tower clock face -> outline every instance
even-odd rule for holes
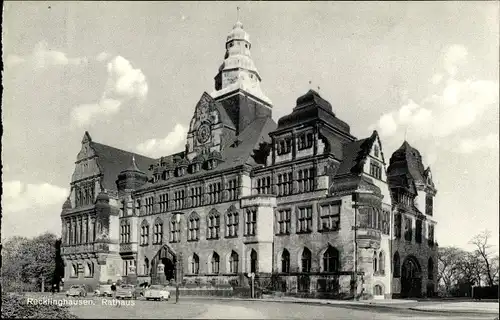
[[[210,137],[210,129],[209,125],[205,124],[202,124],[198,129],[197,134],[198,142],[200,143],[204,143],[208,141]]]

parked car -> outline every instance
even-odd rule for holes
[[[137,298],[136,294],[135,287],[136,286],[128,284],[124,284],[120,286],[119,286],[116,291],[116,298],[119,299],[135,299]]]
[[[161,301],[166,300],[168,301],[170,297],[170,291],[168,291],[166,287],[162,285],[150,285],[144,292],[144,297],[148,300],[159,300]]]
[[[87,296],[87,291],[84,285],[72,285],[66,292],[66,296],[69,297],[69,296],[74,297],[78,296],[83,297]]]
[[[106,297],[111,297],[112,295],[111,285],[99,285],[94,291],[94,295],[97,296]]]

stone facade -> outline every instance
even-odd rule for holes
[[[91,286],[120,279],[135,282],[166,283],[170,281],[198,283],[229,283],[235,286],[248,286],[248,275],[254,273],[258,286],[298,295],[342,297],[357,295],[377,298],[427,294],[435,283],[426,276],[430,258],[435,260],[436,247],[422,235],[419,243],[407,240],[395,231],[402,228],[399,216],[409,217],[429,230],[436,223],[429,208],[436,193],[429,169],[424,170],[419,157],[414,162],[400,161],[407,153],[397,150],[391,159],[392,170],[387,170],[381,142],[376,131],[366,139],[357,139],[351,134],[349,125],[337,118],[330,103],[312,89],[299,98],[291,113],[274,122],[271,103],[260,87],[261,78],[251,59],[249,36],[238,21],[228,37],[225,60],[215,78],[215,91],[210,94],[204,93],[195,107],[183,152],[154,159],[94,142],[86,132],[71,181],[71,193],[62,210],[63,234],[62,254],[65,262],[66,284],[85,283]],[[413,183],[414,189],[403,189],[408,183],[400,178],[410,171],[420,172],[421,179]],[[397,251],[401,262],[393,263]],[[432,234],[419,227],[418,232]]]

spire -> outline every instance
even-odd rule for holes
[[[135,155],[132,155],[132,161],[130,167],[127,169],[130,171],[140,171],[136,164],[135,157]]]
[[[215,91],[210,95],[215,99],[221,96],[234,91],[241,90],[245,91],[270,105],[272,104],[271,100],[263,93],[260,87],[261,77],[251,57],[251,43],[249,34],[243,29],[243,25],[240,20],[240,8],[237,6],[237,20],[227,37],[225,46],[226,52],[224,57],[224,61],[221,65],[218,73],[215,77]]]

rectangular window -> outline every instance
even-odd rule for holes
[[[238,199],[238,190],[237,179],[233,179],[228,181],[228,191],[229,199],[227,200],[232,201]]]
[[[401,239],[402,223],[402,218],[400,213],[396,213],[395,215],[394,224],[394,236],[399,239],[400,237]]]
[[[428,228],[428,245],[430,246],[434,246],[434,227],[433,225],[429,225]]]
[[[237,237],[238,234],[239,218],[238,212],[234,211],[230,211],[227,215],[227,229],[226,231],[227,237]]]
[[[286,138],[280,141],[279,140],[277,147],[278,147],[277,152],[278,155],[281,155],[286,154],[291,152],[292,141],[290,138]]]
[[[184,208],[185,192],[184,190],[174,191],[174,209],[177,210],[182,209]]]
[[[281,235],[290,234],[291,228],[291,209],[284,209],[286,210],[281,210],[277,212],[278,217],[277,218],[277,234]]]
[[[208,192],[209,204],[213,204],[218,203],[222,201],[221,193],[222,193],[221,187],[221,183],[220,182],[216,182],[216,183],[209,184],[208,189],[209,190]]]
[[[145,213],[148,214],[152,214],[153,212],[154,205],[153,200],[155,198],[151,197],[147,197],[145,200]]]
[[[140,244],[143,245],[148,245],[149,241],[149,225],[145,225],[141,226],[141,240]]]
[[[300,193],[314,191],[314,170],[313,168],[309,168],[307,169],[299,170],[298,173],[298,188]]]
[[[370,163],[370,175],[376,178],[377,179],[381,179],[382,173],[382,168],[380,164],[378,162],[371,160]]]
[[[158,223],[154,225],[153,229],[154,236],[153,240],[153,244],[160,244],[162,243],[163,235],[163,225],[162,223]]]
[[[257,193],[260,194],[271,194],[271,177],[269,176],[265,177],[259,178],[257,180]]]
[[[159,208],[161,213],[169,211],[168,210],[168,193],[164,193],[166,194],[161,194],[159,197]]]
[[[302,207],[304,208],[299,208],[298,212],[297,223],[297,233],[307,233],[312,231],[312,207]]]
[[[170,224],[170,242],[174,243],[179,242],[180,242],[180,224],[176,220],[172,220]]]
[[[410,218],[405,218],[405,234],[404,236],[405,240],[410,241],[411,243],[413,235],[412,232],[412,219]]]
[[[199,187],[192,187],[190,190],[191,194],[190,199],[191,197],[191,205],[192,207],[196,207],[202,205],[202,190],[201,186]]]
[[[313,145],[314,137],[313,133],[309,132],[310,133],[305,133],[300,135],[298,141],[298,150],[301,150],[311,148]]]
[[[292,188],[293,182],[292,175],[291,171],[286,173],[278,174],[277,178],[277,182],[278,196],[283,196],[290,195],[292,192]]]
[[[334,231],[339,230],[340,224],[340,215],[341,207],[340,203],[336,204],[332,204],[322,205],[320,208],[320,231]]]
[[[433,196],[429,194],[427,194],[426,197],[426,202],[425,213],[428,215],[432,216],[433,214]]]
[[[246,210],[245,223],[245,236],[252,236],[256,235],[256,227],[257,213],[256,209],[248,209]]]
[[[416,244],[417,243],[421,243],[422,241],[422,220],[418,219],[417,221],[416,219],[415,237]]]

